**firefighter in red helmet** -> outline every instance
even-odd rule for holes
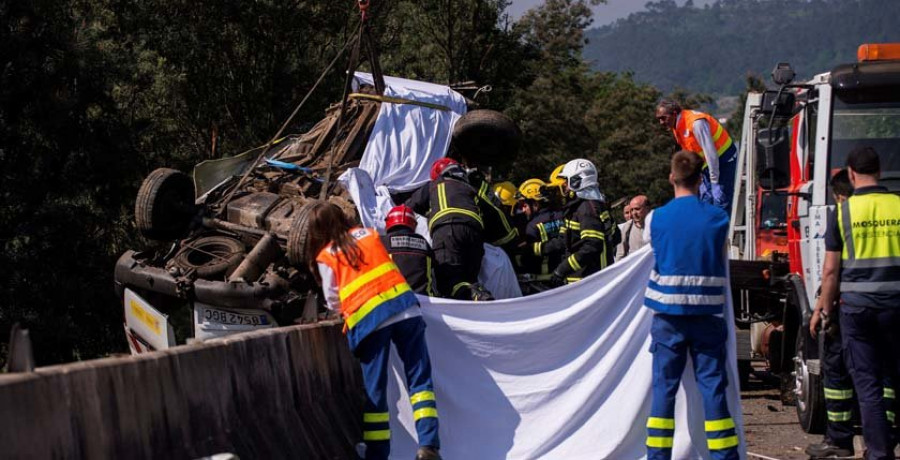
[[[432,297],[436,295],[433,272],[433,250],[425,238],[415,232],[417,224],[414,211],[406,205],[399,205],[390,210],[385,221],[386,234],[381,236],[382,241],[393,261],[403,275],[414,292]]]
[[[482,216],[482,204],[477,190],[468,183],[466,170],[455,160],[443,157],[434,163],[431,170],[431,181],[414,192],[405,204],[417,213],[428,216],[428,224],[433,246],[437,289],[441,296],[463,300],[493,300],[493,296],[477,281],[484,255],[484,222]]]

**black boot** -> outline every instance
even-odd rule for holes
[[[830,440],[826,438],[820,443],[814,443],[807,446],[805,453],[809,455],[811,459],[845,458],[854,457],[854,450],[852,446],[848,448],[840,447],[836,445]]]
[[[442,460],[440,455],[438,449],[430,446],[421,446],[417,451],[416,460]]]

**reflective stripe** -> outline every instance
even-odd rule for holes
[[[856,259],[842,261],[842,268],[848,269],[867,268],[885,268],[897,266],[900,266],[900,257],[882,257],[878,258]]]
[[[719,450],[726,449],[738,446],[739,442],[738,437],[736,435],[722,438],[708,438],[707,442],[709,450]]]
[[[389,412],[383,413],[364,413],[364,423],[374,423],[389,422]]]
[[[429,227],[431,229],[434,222],[441,218],[454,213],[465,215],[477,221],[480,226],[484,226],[481,216],[476,213],[472,211],[460,208],[446,208],[433,215],[430,222]]]
[[[842,282],[840,284],[840,292],[854,292],[875,293],[885,291],[898,291],[900,288],[897,281],[863,282]]]
[[[432,266],[432,257],[426,255],[426,292],[427,296],[432,297],[436,297],[434,288],[434,284]]]
[[[726,419],[713,420],[705,422],[705,430],[708,432],[715,431],[719,431],[736,428],[734,422],[732,418],[724,418]]]
[[[567,259],[569,264],[574,271],[578,271],[582,269],[582,267],[578,262],[574,254],[570,255],[568,259]]]
[[[357,324],[369,313],[379,305],[385,302],[393,299],[411,290],[409,286],[406,282],[404,282],[374,296],[366,302],[355,312],[346,318],[345,322],[348,328],[352,329]]]
[[[648,447],[655,448],[672,448],[673,444],[673,437],[662,437],[648,436],[646,444]]]
[[[567,283],[572,283],[580,281],[583,278],[579,277],[567,277],[566,280]]]
[[[533,244],[533,252],[535,256],[541,256],[542,252],[542,244],[541,242],[537,242]]]
[[[717,154],[720,156],[724,153],[732,146],[733,142],[734,141],[730,138],[726,141],[727,142],[717,149]]]
[[[506,236],[491,243],[495,246],[501,246],[513,240],[518,234],[518,229],[510,229]],[[507,228],[509,228],[507,224]]]
[[[853,398],[853,389],[840,390],[838,389],[824,388],[825,399],[840,400],[845,400]]]
[[[847,256],[842,258],[846,260],[851,260],[855,259],[855,252],[854,241],[852,237],[852,226],[849,205],[849,200],[845,200],[838,207],[839,224],[840,224],[843,236],[844,250]]]
[[[890,421],[891,423],[895,423],[895,421],[896,417],[894,412],[892,411],[886,411],[886,416],[889,422]]]
[[[544,223],[540,223],[536,225],[539,232],[541,240],[541,242],[548,241],[548,236]]]
[[[439,207],[439,211],[448,208],[446,197],[446,186],[444,183],[440,183],[437,188],[438,194]]]
[[[582,239],[587,238],[593,238],[598,239],[605,240],[604,234],[602,232],[594,230],[582,230],[581,233],[581,237]]]
[[[370,270],[357,278],[340,289],[339,296],[341,301],[345,301],[348,297],[358,290],[364,285],[381,276],[393,270],[397,270],[396,264],[388,261]]]
[[[427,401],[435,401],[435,395],[433,391],[422,391],[412,395],[410,398],[411,404],[414,405],[420,402]]]
[[[725,303],[725,295],[710,295],[688,294],[665,294],[648,287],[645,294],[646,298],[659,302],[667,304],[684,305],[720,305]]]
[[[695,286],[710,287],[720,287],[725,286],[727,281],[725,277],[706,276],[694,275],[671,275],[661,276],[656,270],[652,270],[650,276],[650,280],[662,286],[682,286],[691,287]]]
[[[419,419],[428,417],[437,418],[438,416],[437,409],[432,407],[425,407],[427,408],[422,408],[414,411],[413,415],[415,421],[418,421]]]
[[[667,429],[671,430],[675,428],[675,420],[671,418],[648,417],[647,428],[656,429]]]
[[[886,388],[888,387],[884,388],[883,397],[886,398],[894,398],[896,397],[895,392],[893,388]]]
[[[569,229],[575,230],[579,230],[581,229],[581,225],[579,222],[572,220],[565,220],[565,227]]]
[[[390,430],[377,430],[375,431],[363,431],[363,437],[364,441],[383,441],[390,440]]]
[[[829,421],[836,422],[845,422],[851,420],[852,413],[851,411],[837,412],[827,411],[827,417]]]
[[[453,286],[450,295],[453,296],[462,288],[464,287],[471,286],[471,283],[467,282],[460,282]]]

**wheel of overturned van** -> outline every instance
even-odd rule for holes
[[[288,235],[287,244],[287,254],[289,262],[296,267],[301,267],[305,265],[308,239],[308,230],[309,212],[316,202],[310,202],[303,205],[298,212],[291,224]]]
[[[502,113],[494,110],[475,110],[467,113],[458,120],[454,127],[452,135],[452,146],[456,153],[467,163],[471,165],[488,165],[495,166],[513,161],[517,155],[521,140],[521,133],[514,121]]]
[[[218,235],[199,238],[185,243],[181,249],[172,260],[172,264],[184,270],[194,270],[197,276],[204,279],[213,279],[220,278],[236,269],[245,255],[245,245],[240,241],[234,238]]]
[[[135,221],[138,229],[144,237],[154,240],[173,240],[184,236],[188,229],[195,209],[194,202],[195,196],[193,181],[189,176],[179,171],[168,168],[160,168],[155,170],[145,178],[138,192],[135,207]]]

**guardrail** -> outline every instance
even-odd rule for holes
[[[354,444],[360,440],[363,394],[359,368],[342,335],[340,322],[328,322],[255,332],[133,357],[111,358],[40,368],[33,372],[0,375],[0,458],[120,459],[196,458],[229,451],[245,459],[304,458],[345,459],[355,456]]]

